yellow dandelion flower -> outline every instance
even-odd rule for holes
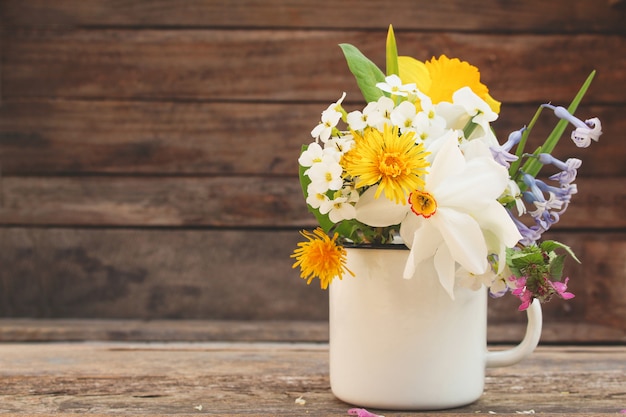
[[[456,58],[451,59],[444,55],[423,63],[411,57],[399,57],[400,77],[404,83],[415,83],[420,90],[431,98],[433,105],[443,101],[451,102],[453,93],[463,87],[470,87],[472,91],[486,102],[495,113],[499,113],[501,103],[493,99],[489,94],[488,88],[480,82],[480,73],[477,67]]]
[[[320,279],[320,285],[322,289],[327,289],[334,277],[343,278],[344,271],[354,276],[354,273],[346,267],[347,254],[346,249],[336,243],[338,236],[336,232],[332,239],[319,227],[312,232],[306,231],[301,231],[301,233],[308,241],[298,243],[298,244],[291,257],[297,259],[292,268],[300,267],[301,272],[300,277],[307,280],[309,285],[316,276]]]
[[[399,203],[406,204],[406,194],[413,190],[422,188],[424,184],[423,177],[429,164],[425,159],[428,154],[422,144],[415,144],[415,132],[406,132],[400,135],[398,128],[385,125],[383,133],[376,129],[366,129],[361,136],[358,132],[352,132],[355,139],[355,144],[342,162],[347,173],[351,176],[358,179],[357,188],[379,184],[375,197],[377,199],[383,191],[386,198]]]

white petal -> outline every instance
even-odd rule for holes
[[[443,240],[441,235],[437,229],[433,227],[431,223],[427,221],[423,221],[415,215],[409,214],[401,226],[400,233],[403,239],[410,248],[410,253],[405,266],[403,277],[406,279],[412,278],[415,273],[417,266],[423,261],[435,255],[437,248]]]
[[[466,164],[462,172],[458,175],[448,177],[436,191],[435,196],[438,205],[457,208],[462,211],[469,212],[480,209],[489,202],[498,198],[504,191],[508,184],[508,174],[506,168],[500,165],[491,158],[474,158]]]
[[[401,223],[406,216],[411,207],[407,204],[397,204],[382,195],[377,198],[374,197],[378,186],[371,187],[362,194],[355,206],[356,212],[356,219],[361,222],[373,227],[385,227]]]
[[[462,129],[470,119],[465,110],[461,105],[449,103],[450,102],[441,102],[437,104],[436,103],[435,107],[437,115],[442,116],[446,121],[448,128],[455,129]]]
[[[517,227],[506,210],[501,204],[494,200],[488,205],[478,212],[474,213],[474,216],[483,229],[491,231],[506,247],[513,247],[522,237]]]
[[[438,151],[433,161],[429,172],[426,177],[426,182],[425,189],[428,191],[435,190],[441,182],[453,175],[460,173],[463,169],[465,165],[465,160],[458,146],[457,134],[453,131],[449,131],[445,136],[438,140],[443,141],[441,147]]]
[[[439,230],[454,259],[471,273],[478,274],[484,274],[488,267],[487,254],[487,248],[485,240],[479,225],[476,220],[467,214],[456,211],[453,209],[443,207],[438,209],[437,213],[430,218]]]
[[[441,245],[438,249],[434,257],[434,264],[441,284],[446,292],[447,292],[453,300],[454,298],[455,272],[455,261],[446,245]]]
[[[464,156],[467,161],[479,157],[484,157],[493,159],[492,153],[486,143],[481,140],[471,140],[464,143],[461,147]]]

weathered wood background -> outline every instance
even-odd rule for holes
[[[401,54],[424,59],[443,53],[477,64],[493,96],[505,103],[495,128],[501,137],[527,123],[540,102],[567,104],[592,69],[599,71],[578,113],[582,118],[601,117],[605,132],[599,143],[584,151],[565,142],[555,154],[583,158],[576,201],[550,236],[571,245],[584,262],[567,266],[575,299],[568,303],[554,301],[545,307],[553,341],[596,340],[619,342],[626,340],[626,162],[626,95],[626,2],[618,0],[573,0],[508,2],[487,0],[473,6],[462,0],[435,1],[399,0],[381,10],[380,1],[128,0],[0,0],[0,165],[0,316],[34,318],[324,320],[327,316],[326,293],[305,284],[292,269],[289,255],[299,239],[298,229],[314,227],[298,188],[296,158],[323,109],[347,90],[349,107],[360,105],[360,96],[337,43],[354,43],[382,67],[387,24],[394,24]],[[490,303],[490,322],[498,325],[524,322],[512,297]],[[551,130],[554,120],[546,114],[534,132],[537,139]]]

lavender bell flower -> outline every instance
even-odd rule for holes
[[[510,166],[510,162],[516,161],[519,158],[509,152],[513,146],[517,145],[520,141],[523,133],[526,129],[524,126],[522,129],[512,132],[508,137],[507,141],[503,145],[499,146],[491,146],[490,149],[493,156],[496,161],[501,165],[507,168],[511,167]]]
[[[562,171],[548,178],[557,181],[562,185],[570,185],[575,179],[577,174],[577,170],[582,164],[582,160],[575,158],[568,158],[565,162],[561,161],[546,153],[542,153],[537,156],[539,160],[543,165],[551,164]]]
[[[548,104],[543,104],[542,107],[551,109],[557,117],[567,121],[577,128],[572,132],[571,137],[577,147],[581,147],[585,148],[591,145],[591,140],[598,142],[599,138],[602,133],[601,121],[597,118],[594,118],[586,120],[584,122],[573,115],[565,108],[561,106],[555,106]]]
[[[532,245],[541,238],[542,234],[545,230],[538,224],[529,227],[516,218],[509,210],[509,214],[514,223],[522,236],[522,238],[518,243],[524,246],[528,246]]]
[[[547,200],[536,182],[537,180],[529,174],[523,174],[523,181],[528,187],[528,191],[524,192],[523,195],[525,201],[535,205],[536,210],[528,212],[542,229],[547,230],[555,223],[559,221],[559,213],[552,211],[555,209],[560,210],[562,206],[562,202],[556,198],[555,194],[549,192],[549,199]]]
[[[577,184],[572,184],[564,185],[560,187],[551,186],[540,180],[536,178],[535,182],[539,189],[545,193],[552,194],[560,201],[562,205],[562,209],[558,213],[558,215],[562,215],[566,210],[570,203],[572,195],[577,194]]]

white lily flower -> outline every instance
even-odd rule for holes
[[[514,246],[521,238],[519,231],[505,209],[497,200],[508,185],[508,171],[491,158],[479,157],[466,160],[458,146],[457,134],[453,130],[442,139],[442,144],[433,161],[429,172],[425,176],[424,190],[415,190],[409,197],[409,204],[397,204],[385,198],[375,199],[376,186],[367,190],[355,206],[357,220],[375,227],[384,227],[400,223],[400,234],[410,249],[410,253],[404,272],[405,279],[413,277],[420,263],[427,261],[433,262],[442,286],[452,298],[455,279],[455,262],[471,273],[477,275],[485,274],[489,267],[487,257],[489,253],[502,253],[504,248]]]

